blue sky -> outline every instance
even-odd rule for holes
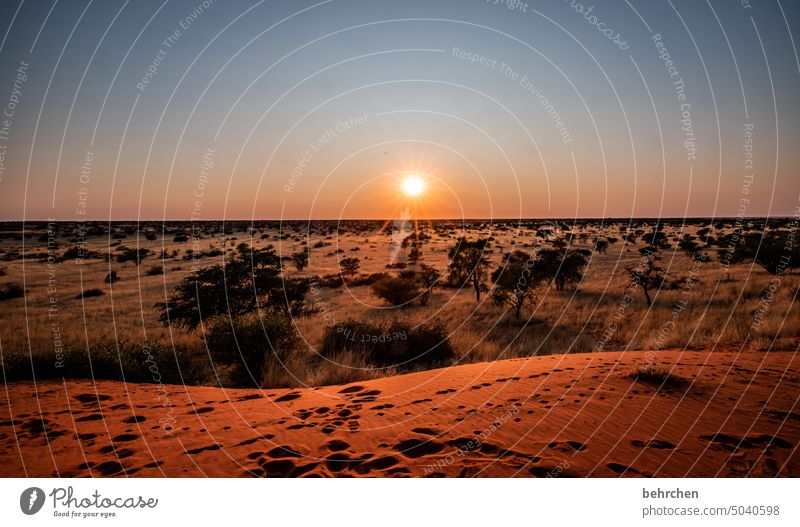
[[[5,109],[17,92],[7,136],[0,136],[2,219],[77,219],[78,192],[84,192],[88,219],[186,219],[199,209],[199,218],[393,218],[403,206],[398,182],[411,173],[423,174],[430,188],[419,204],[423,214],[439,217],[713,216],[794,214],[800,192],[797,148],[800,71],[795,44],[800,7],[791,2],[649,2],[335,1],[321,2],[80,1],[1,3],[0,101]],[[752,157],[745,156],[744,141],[753,141]],[[23,64],[26,80],[21,83],[17,72]],[[682,100],[674,82],[683,83]]]

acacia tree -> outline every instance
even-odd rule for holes
[[[314,304],[307,303],[306,297],[311,287],[310,282],[305,279],[299,278],[297,279],[287,279],[283,280],[280,290],[275,292],[267,297],[264,306],[265,307],[288,317],[295,317],[313,314],[320,311],[320,307]]]
[[[135,249],[125,248],[121,253],[117,255],[116,260],[119,263],[124,263],[128,261],[133,261],[136,266],[138,266],[144,258],[145,258],[150,254],[150,250],[146,248],[141,248]]]
[[[630,285],[642,289],[647,303],[648,307],[652,306],[652,300],[650,294],[650,290],[657,290],[664,286],[666,279],[662,268],[656,264],[659,259],[655,247],[646,247],[639,250],[643,257],[638,266],[629,266],[626,269],[630,277]]]
[[[508,305],[514,310],[516,318],[520,319],[522,307],[534,305],[536,299],[535,288],[544,278],[537,270],[535,261],[525,252],[517,250],[510,254],[507,260],[495,269],[492,275],[494,286],[492,293],[492,302],[496,305]]]
[[[413,241],[408,254],[408,260],[413,264],[411,265],[416,265],[423,255],[421,250],[422,244],[420,241]]]
[[[340,262],[341,273],[346,276],[350,276],[355,275],[358,271],[360,266],[360,262],[359,258],[355,257],[346,257],[348,258],[343,258]]]
[[[435,287],[441,278],[441,273],[435,268],[426,264],[420,264],[420,267],[417,279],[418,284],[423,288],[422,294],[420,296],[420,304],[424,306],[428,303],[434,287]]]
[[[291,258],[297,270],[298,271],[302,271],[308,266],[309,262],[309,251],[308,247],[304,247],[302,251],[292,254]]]
[[[740,237],[734,245],[733,253],[729,257],[730,263],[753,262],[759,265],[772,275],[783,274],[786,270],[800,266],[800,245],[794,239],[793,234],[787,231],[771,231],[764,234],[758,233],[749,233]],[[719,252],[724,253],[728,250],[724,249]]]
[[[686,253],[690,258],[694,258],[698,251],[700,246],[697,242],[695,237],[687,233],[682,238],[678,243],[678,247]]]
[[[588,250],[584,249],[540,249],[537,254],[537,265],[543,278],[554,283],[558,291],[562,291],[567,286],[573,286],[579,283],[583,276],[584,267],[588,264],[588,256],[592,253]]]
[[[394,307],[403,306],[408,307],[413,300],[420,294],[418,283],[412,278],[402,276],[398,277],[387,276],[382,278],[372,285],[372,290],[375,295],[387,301]]]
[[[275,295],[282,295],[281,264],[280,259],[273,248],[259,249],[250,248],[245,244],[239,244],[236,253],[223,265],[216,265],[199,269],[186,277],[176,286],[166,302],[155,304],[160,308],[159,321],[166,325],[173,323],[195,329],[203,319],[222,314],[236,316],[251,312],[259,306],[274,308],[276,304]]]
[[[479,239],[475,241],[469,241],[462,236],[448,252],[450,263],[448,269],[448,280],[451,284],[460,286],[470,282],[476,294],[476,300],[480,302],[480,293],[485,284],[489,260],[485,256],[490,244],[489,239]]]
[[[663,231],[659,230],[655,230],[644,234],[641,237],[643,241],[659,249],[666,249],[670,247],[668,239],[666,235]]]

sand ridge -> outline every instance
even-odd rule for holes
[[[338,386],[296,389],[236,390],[208,387],[169,386],[160,394],[155,385],[82,380],[9,383],[5,388],[0,414],[0,476],[270,477],[331,476],[491,477],[648,476],[800,476],[800,358],[793,352],[749,353],[659,351],[655,361],[688,382],[684,385],[657,386],[628,377],[643,352],[617,352],[524,358],[466,365]]]

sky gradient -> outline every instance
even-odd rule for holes
[[[190,1],[1,2],[0,98],[5,120],[0,127],[0,219],[218,219],[395,218],[409,207],[415,215],[440,218],[762,216],[793,215],[799,203],[800,71],[796,47],[800,7],[796,2],[598,1],[582,5],[574,1],[329,1],[320,2]],[[401,182],[408,174],[422,174],[427,188],[413,203],[401,195]]]

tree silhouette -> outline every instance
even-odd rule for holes
[[[470,282],[475,292],[477,301],[480,301],[480,293],[485,284],[489,261],[486,256],[490,243],[489,239],[479,239],[475,241],[469,241],[462,236],[448,252],[450,263],[448,269],[448,282],[459,287]]]
[[[535,261],[527,253],[517,250],[510,254],[507,260],[495,269],[492,275],[494,286],[492,293],[492,302],[496,305],[506,304],[514,310],[516,318],[520,318],[522,308],[535,303],[535,288],[544,278],[538,270]]]
[[[735,244],[733,252],[730,258],[730,263],[753,262],[765,269],[768,273],[774,275],[783,274],[786,270],[800,266],[800,244],[796,241],[794,233],[786,231],[772,231],[765,233],[749,233],[741,236]],[[726,249],[719,252],[725,253]]]
[[[648,307],[652,306],[652,300],[650,295],[650,291],[660,289],[665,283],[665,277],[662,268],[657,265],[658,256],[654,247],[646,247],[639,250],[643,257],[639,266],[628,266],[626,269],[630,277],[630,285],[641,288],[644,294]]]
[[[291,258],[297,270],[298,271],[302,271],[308,266],[309,262],[309,251],[308,247],[304,247],[302,251],[292,254]]]
[[[124,263],[128,261],[133,261],[136,266],[140,264],[142,260],[150,254],[149,250],[145,248],[134,249],[126,248],[121,253],[117,255],[116,260],[119,263]]]
[[[554,283],[557,290],[561,291],[568,286],[573,286],[579,283],[583,276],[583,271],[588,262],[588,256],[592,253],[585,249],[540,249],[537,254],[537,265],[540,270],[540,275],[545,279]]]
[[[355,257],[346,257],[348,258],[343,258],[340,262],[341,273],[346,276],[350,276],[355,275],[358,271],[360,266],[360,262],[359,258]]]
[[[441,278],[441,273],[434,267],[424,264],[420,264],[420,268],[417,279],[418,284],[424,289],[420,297],[420,305],[427,305],[433,289]]]

